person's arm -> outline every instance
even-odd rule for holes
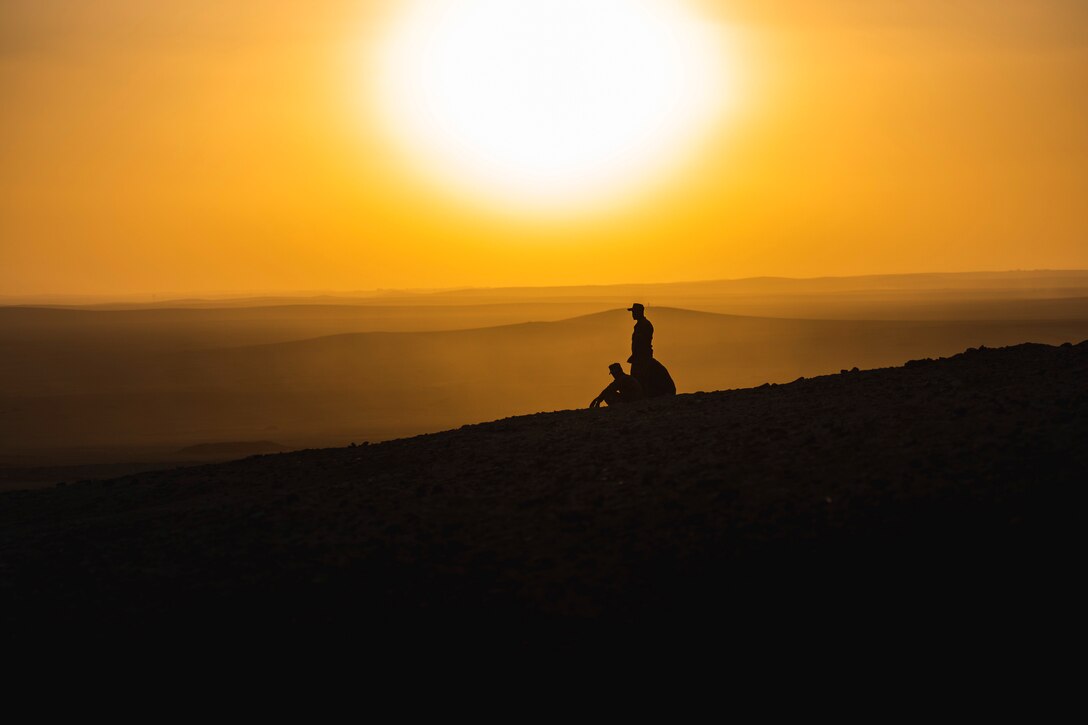
[[[591,403],[589,407],[591,408],[595,408],[599,407],[601,403],[605,400],[606,395],[613,386],[613,383],[604,388],[601,392]]]

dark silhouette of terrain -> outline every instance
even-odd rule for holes
[[[593,371],[615,359],[628,334],[617,311],[637,298],[652,306],[663,355],[682,392],[749,386],[835,372],[841,368],[898,365],[912,358],[949,355],[973,345],[1001,346],[1029,341],[1054,344],[1088,337],[1088,271],[1039,271],[890,275],[806,279],[764,278],[659,284],[409,291],[106,303],[65,308],[79,299],[2,300],[40,306],[0,306],[0,490],[195,461],[176,452],[194,444],[271,439],[293,448],[341,445],[353,440],[386,440],[520,413],[585,406]]]
[[[733,644],[817,632],[835,642],[853,633],[884,649],[917,636],[1004,652],[1019,640],[1061,636],[1079,571],[1080,496],[1088,470],[1088,341],[1075,345],[971,349],[950,358],[737,390],[682,395],[609,408],[530,415],[378,444],[260,456],[234,462],[0,495],[0,612],[6,631],[33,637],[56,631],[91,633],[114,641],[124,635],[349,642],[368,656],[382,646],[418,653],[420,647],[503,645],[645,651],[652,646],[694,648],[716,635]]]
[[[356,294],[118,302],[69,307],[77,298],[25,300],[40,306],[0,306],[0,490],[41,487],[65,480],[101,478],[228,458],[244,454],[179,455],[179,449],[204,444],[272,440],[294,449],[398,438],[506,416],[587,405],[588,393],[600,385],[593,372],[618,357],[631,329],[618,310],[637,298],[651,305],[663,355],[682,392],[749,386],[835,372],[841,368],[898,365],[912,358],[951,355],[969,346],[1075,342],[1088,336],[1088,271],[1029,271],[986,273],[894,275],[807,279],[763,278],[685,283],[362,293]]]
[[[67,335],[40,329],[41,340],[12,339],[0,357],[0,462],[25,466],[87,463],[74,453],[62,461],[57,448],[149,449],[158,449],[159,461],[175,461],[178,448],[206,442],[271,439],[295,449],[392,438],[535,411],[583,407],[597,385],[593,373],[617,358],[631,337],[630,314],[617,309],[569,319],[473,329],[424,332],[361,332],[258,345],[244,344],[164,349],[170,328],[138,334],[119,322],[110,336]],[[654,306],[655,340],[682,392],[749,386],[835,372],[843,368],[899,365],[912,358],[951,355],[972,345],[1000,346],[1029,341],[1052,344],[1088,338],[1088,315],[1084,319],[931,321],[806,320],[734,316]],[[135,453],[123,451],[101,463],[133,461]]]

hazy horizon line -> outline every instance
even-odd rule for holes
[[[955,277],[1038,274],[1070,275],[1088,274],[1088,268],[1038,268],[958,271],[952,272],[928,271],[843,275],[790,276],[784,275],[759,275],[731,278],[711,278],[649,282],[634,281],[593,284],[485,285],[461,285],[425,288],[397,287],[366,289],[279,289],[268,290],[193,292],[189,291],[135,292],[121,294],[52,292],[31,294],[0,295],[0,306],[107,304],[165,304],[177,302],[205,302],[270,298],[314,299],[319,297],[342,298],[371,298],[396,295],[411,296],[424,296],[478,291],[485,292],[563,289],[598,289],[636,287],[658,287],[770,281],[808,282],[834,280],[923,277]]]

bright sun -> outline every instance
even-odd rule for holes
[[[696,17],[681,0],[411,0],[395,18],[377,53],[378,106],[390,133],[421,167],[458,188],[510,206],[541,209],[578,208],[615,198],[660,177],[702,137],[731,99],[720,30]]]

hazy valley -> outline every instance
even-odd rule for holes
[[[910,359],[951,355],[968,347],[1073,342],[1088,338],[1088,273],[1060,272],[717,282],[642,286],[457,291],[362,297],[203,301],[75,307],[0,307],[0,485],[12,487],[124,472],[118,464],[146,465],[228,459],[274,446],[315,447],[413,435],[517,414],[584,407],[607,380],[606,366],[629,355],[631,319],[623,309],[633,300],[644,301],[655,327],[655,353],[671,370],[680,392],[707,391],[779,383],[848,369],[898,365]]]

